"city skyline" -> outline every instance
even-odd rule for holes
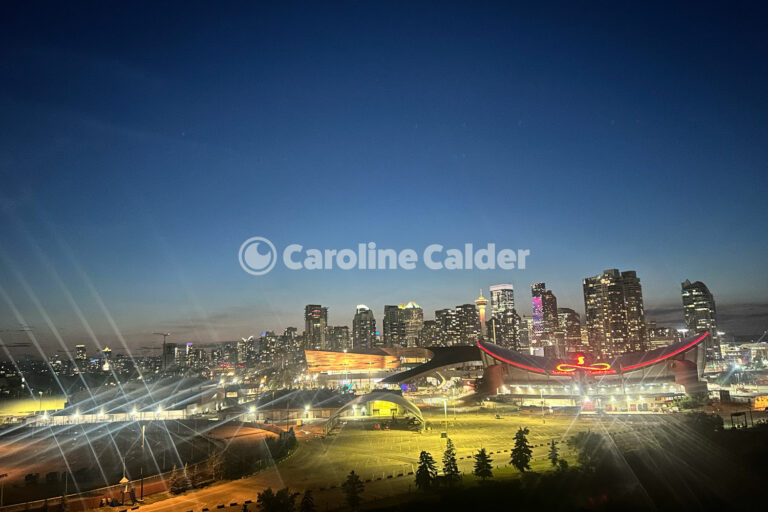
[[[322,350],[332,349],[331,338],[340,336],[339,332],[334,333],[332,329],[346,329],[346,335],[351,343],[350,347],[357,349],[373,348],[372,339],[360,344],[357,341],[359,334],[355,334],[355,321],[361,312],[372,314],[373,327],[365,327],[378,339],[382,346],[402,345],[417,346],[414,340],[418,335],[418,329],[407,336],[406,319],[398,315],[396,319],[389,320],[402,327],[390,327],[390,329],[399,329],[388,342],[387,312],[393,308],[400,314],[414,308],[425,312],[418,325],[420,330],[424,321],[439,321],[439,312],[458,310],[463,306],[475,306],[476,300],[461,301],[453,305],[444,305],[432,310],[423,308],[414,301],[408,300],[397,305],[384,304],[379,309],[358,303],[350,314],[330,312],[331,307],[321,304],[306,304],[303,308],[304,312],[301,321],[275,327],[263,327],[247,332],[240,333],[235,338],[213,339],[195,339],[194,343],[203,345],[238,342],[238,340],[270,333],[280,334],[289,329],[298,329],[301,334],[308,337],[306,340],[307,346]],[[547,319],[546,330],[548,336],[536,336],[535,318],[530,300],[522,302],[523,310],[515,308],[511,310],[521,318],[530,322],[532,340],[548,342],[554,344],[553,330],[564,330],[563,320],[558,320],[560,314],[573,310],[580,319],[581,329],[588,333],[588,317],[585,306],[586,298],[586,284],[584,284],[584,294],[580,302],[573,307],[558,307],[557,299],[553,297],[555,310],[554,318]],[[691,285],[688,279],[684,285],[684,293],[676,316],[674,311],[664,311],[660,314],[640,314],[645,326],[661,327],[692,330],[689,315],[690,304],[686,303],[685,284]],[[30,345],[21,343],[22,347],[13,347],[14,343],[20,342],[19,335],[29,339],[26,333],[34,331],[30,326],[24,325],[21,329],[5,331],[6,350],[10,353],[21,354],[30,354]],[[147,347],[159,339],[162,333],[154,332],[138,336],[144,336],[142,348],[129,346],[127,350],[138,349],[137,353],[145,352]],[[175,342],[174,347],[185,343],[190,344],[192,337],[183,332],[168,333]],[[511,296],[515,285],[509,284],[488,285],[487,290],[504,290]],[[553,291],[544,289],[545,283],[531,283],[530,290],[540,288],[540,292],[552,297]],[[70,357],[76,357],[77,348],[84,344],[77,341],[74,351],[69,343],[58,347],[70,352]],[[488,301],[489,313],[485,322],[490,322],[495,315],[493,307],[497,305],[492,299]],[[96,343],[84,343],[91,351],[95,348],[103,349],[111,343]],[[499,301],[514,303],[514,298],[498,295]],[[705,284],[698,281],[694,284],[708,290],[711,302],[712,296]],[[640,281],[633,270],[621,274],[629,273],[635,281]],[[124,347],[112,344],[117,351],[125,351]],[[642,306],[643,291],[638,290]],[[743,335],[727,332],[731,336],[741,337]],[[584,283],[595,278],[585,277]],[[518,292],[517,300],[520,300],[519,289],[514,289]],[[758,337],[761,333],[748,336]],[[489,296],[494,297],[493,293],[489,291]],[[492,334],[487,334],[486,339],[490,338]],[[481,296],[485,292],[481,288]],[[643,348],[639,345],[635,350]],[[310,321],[314,316],[315,322]]]

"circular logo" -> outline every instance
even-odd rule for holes
[[[254,275],[262,275],[268,273],[275,265],[277,258],[277,252],[275,247],[270,240],[258,236],[247,239],[241,246],[239,252],[239,261],[242,268],[248,273]]]

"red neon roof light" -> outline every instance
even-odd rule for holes
[[[531,371],[541,373],[546,373],[546,371],[538,368],[531,367],[514,362],[501,357],[491,352],[479,343],[478,342],[478,347],[482,350],[487,353],[494,358],[501,361],[511,365],[525,369]]]
[[[654,359],[629,366],[623,367],[623,370],[629,370],[634,369],[653,364],[673,356],[682,352],[692,347],[697,344],[707,336],[710,333],[707,331],[698,338],[692,342],[670,353],[663,356],[658,357]]]

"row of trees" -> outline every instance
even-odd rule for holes
[[[296,501],[300,493],[293,493],[287,488],[280,489],[276,492],[269,488],[265,490],[258,494],[257,505],[262,512],[315,512],[316,508],[313,495],[311,490],[307,490],[300,501],[297,509]],[[364,484],[355,471],[351,471],[342,485],[342,489],[345,495],[347,503],[352,511],[358,511],[362,500],[361,496],[364,490]],[[247,510],[244,504],[244,510]]]
[[[532,458],[532,449],[527,437],[530,433],[529,428],[520,428],[515,435],[513,448],[510,457],[510,464],[521,472],[529,471]],[[415,476],[416,484],[419,489],[425,490],[438,485],[440,481],[435,461],[429,452],[421,451],[418,466]],[[455,447],[452,441],[448,438],[443,458],[443,479],[449,486],[461,480],[461,474],[458,470]],[[493,477],[492,465],[493,460],[483,447],[474,456],[474,463],[473,474],[484,481]],[[553,467],[565,470],[568,465],[566,460],[560,457],[556,442],[552,440],[548,457]]]

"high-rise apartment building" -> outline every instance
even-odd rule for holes
[[[564,333],[564,337],[566,346],[569,351],[577,350],[581,345],[581,326],[580,315],[572,309],[568,308],[557,308],[558,316],[559,330]]]
[[[544,326],[543,303],[543,296],[546,290],[545,283],[541,282],[542,283],[535,283],[531,285],[532,306],[532,325],[531,340],[532,344],[539,344],[544,338]]]
[[[398,305],[384,305],[384,315],[382,329],[383,333],[383,345],[386,347],[401,346],[405,346],[405,340],[404,325],[402,319],[402,312],[405,306],[402,304]]]
[[[498,284],[490,286],[491,317],[495,317],[505,311],[515,309],[513,284]]]
[[[457,336],[453,345],[471,345],[476,344],[479,340],[481,329],[479,314],[475,304],[465,304],[456,306],[455,311],[456,318]]]
[[[356,312],[353,321],[353,349],[371,348],[375,345],[376,335],[375,319],[372,311],[366,305],[357,305]]]
[[[609,269],[599,275],[583,279],[583,284],[586,318],[586,327],[591,348],[595,353],[611,356],[631,352],[646,350],[647,344],[644,309],[640,281],[635,271],[620,272],[616,269]]]
[[[327,308],[320,305],[311,304],[306,306],[304,315],[305,323],[304,337],[306,348],[312,350],[323,350],[327,349],[326,329],[328,322]]]
[[[419,346],[419,336],[424,324],[423,313],[423,309],[416,303],[411,301],[407,303],[401,311],[403,327],[402,330],[404,334],[405,341],[405,345],[409,347]]]
[[[705,341],[706,356],[708,360],[721,360],[722,356],[716,318],[716,308],[714,298],[706,285],[700,281],[692,282],[687,280],[681,284],[685,324],[687,329],[692,333],[708,331],[709,335]]]

